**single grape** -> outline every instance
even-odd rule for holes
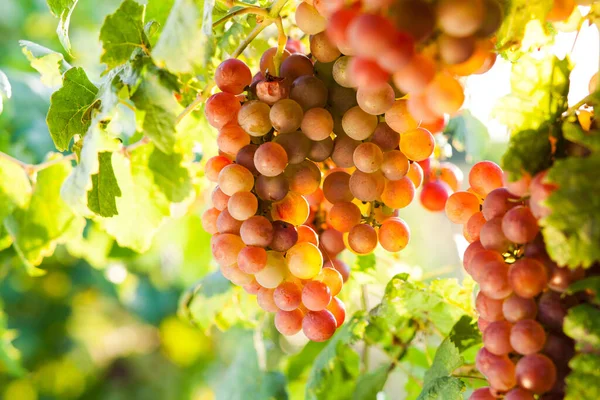
[[[420,196],[421,203],[425,209],[435,212],[444,211],[446,202],[451,193],[451,189],[446,183],[439,180],[435,180],[424,184]]]
[[[491,322],[504,320],[503,308],[504,300],[493,299],[487,296],[483,292],[478,292],[476,299],[476,309],[480,317]]]
[[[332,71],[334,80],[341,86],[347,88],[351,88],[355,87],[354,83],[351,76],[349,67],[352,57],[348,56],[342,56],[335,62]]]
[[[205,231],[211,235],[214,235],[220,232],[217,227],[217,220],[221,212],[221,211],[215,208],[212,208],[207,210],[203,213],[201,218],[202,226]]]
[[[497,164],[489,161],[483,161],[475,164],[472,168],[469,174],[469,183],[472,189],[480,195],[484,197],[494,190],[503,186],[503,172]]]
[[[355,170],[350,177],[349,186],[351,192],[353,196],[361,201],[367,202],[377,200],[381,196],[386,186],[385,178],[382,173],[378,171],[373,173],[366,173],[359,170]],[[394,182],[400,182],[399,180]]]
[[[219,174],[218,179],[218,184],[221,189],[226,195],[231,196],[239,192],[250,192],[254,185],[254,178],[251,172],[246,168],[240,165],[235,164],[231,164],[224,167]]]
[[[505,215],[507,211],[519,204],[519,197],[514,195],[505,188],[501,187],[493,190],[487,194],[482,205],[482,211],[485,218],[488,221],[496,217],[501,217]]]
[[[255,278],[259,284],[265,288],[274,289],[283,281],[287,274],[287,268],[286,261],[282,253],[274,251],[267,251],[267,262],[266,267],[254,275]]]
[[[373,134],[378,124],[378,120],[376,116],[368,114],[359,107],[353,107],[344,114],[342,121],[342,125],[345,133],[351,138],[357,140],[364,140]]]
[[[308,153],[307,158],[315,162],[322,162],[331,157],[333,152],[334,146],[334,142],[332,138],[328,137],[327,139],[320,141],[312,141],[311,146]]]
[[[298,238],[298,234],[296,228],[292,225],[286,222],[282,221],[275,221],[272,223],[273,229],[273,239],[269,246],[273,250],[281,252],[285,252],[297,243]]]
[[[517,322],[512,328],[510,335],[510,342],[515,351],[520,354],[525,355],[536,353],[542,350],[546,339],[546,335],[543,327],[537,321],[530,319],[525,319]]]
[[[284,79],[284,80],[270,78],[265,80],[261,81],[256,84],[256,96],[258,100],[270,106],[283,99],[288,98],[290,94],[291,86],[290,82]]]
[[[380,115],[385,113],[393,106],[395,99],[394,89],[387,83],[376,87],[362,86],[357,90],[357,101],[360,108],[369,114],[374,115]]]
[[[282,335],[287,336],[292,336],[296,334],[302,330],[302,323],[304,316],[303,312],[298,309],[290,311],[286,311],[280,310],[275,314],[274,323],[276,328]]]
[[[349,183],[351,177],[346,171],[335,171],[326,176],[323,183],[323,192],[326,199],[333,204],[340,202],[351,202],[354,198],[350,189]]]
[[[397,148],[398,148],[400,140],[400,134],[391,128],[387,123],[381,121],[378,125],[374,133],[373,134],[371,142],[375,144],[380,147],[383,152],[389,152]],[[408,161],[405,163],[408,164]]]
[[[469,36],[477,32],[483,24],[485,10],[482,0],[441,0],[437,5],[437,20],[439,27],[446,33],[458,37],[464,37]]]
[[[506,400],[535,400],[533,394],[530,392],[521,388],[516,388],[507,393],[505,397],[503,398]]]
[[[427,87],[425,90],[425,96],[428,108],[434,113],[438,115],[449,114],[451,115],[456,113],[461,107],[465,99],[463,89],[460,83],[455,78],[448,74],[440,73],[434,79]]]
[[[525,244],[535,239],[535,238],[539,232],[539,227],[536,219],[528,207],[522,206],[516,206],[507,212],[502,219],[502,230],[507,239],[518,244]]]
[[[496,398],[491,392],[489,387],[485,387],[474,390],[473,392],[470,396],[468,400],[496,400]]]
[[[484,14],[484,18],[480,27],[477,33],[478,36],[483,37],[490,36],[494,34],[500,27],[502,23],[503,19],[503,10],[498,0],[484,0],[485,11]]]
[[[492,261],[483,265],[479,278],[480,290],[487,296],[494,299],[503,299],[507,297],[513,292],[508,278],[508,266],[504,262]]]
[[[379,242],[384,249],[390,252],[397,252],[403,250],[408,244],[410,240],[410,229],[407,223],[400,218],[392,217],[383,221],[379,229],[378,234]]]
[[[511,243],[504,235],[502,229],[502,218],[497,217],[488,221],[481,227],[480,234],[480,240],[483,246],[487,249],[496,251],[503,254],[509,250]]]
[[[248,144],[250,145],[245,146],[239,150],[236,156],[235,162],[249,170],[254,176],[259,174],[255,167],[254,162],[254,157],[255,153],[259,146],[252,144]]]
[[[309,311],[304,317],[302,323],[302,329],[305,335],[311,340],[315,342],[324,342],[333,336],[337,327],[337,322],[333,314],[325,309],[320,311]]]
[[[354,56],[349,62],[349,73],[352,84],[355,87],[370,87],[375,88],[387,84],[390,78],[390,74],[382,68],[379,65],[375,60]]]
[[[481,280],[485,270],[485,265],[489,263],[504,263],[504,260],[501,254],[495,251],[487,250],[482,250],[484,251],[479,251],[475,254],[473,256],[469,264],[466,265],[466,270],[473,278],[477,283]]]
[[[238,255],[237,263],[239,268],[244,272],[248,274],[255,274],[259,272],[265,268],[267,263],[267,253],[265,249],[260,247],[247,246],[242,249]]]
[[[220,150],[230,155],[234,156],[244,147],[250,144],[250,136],[238,125],[231,124],[226,126],[221,129],[217,138],[217,145]]]
[[[319,188],[321,181],[321,172],[318,166],[311,161],[306,160],[301,163],[288,166],[285,171],[284,174],[289,183],[290,190],[301,195],[308,195],[314,192]]]
[[[239,252],[245,247],[245,245],[239,236],[232,234],[219,234],[211,237],[211,252],[216,262],[221,266],[230,266],[236,263]]]
[[[256,167],[260,174],[270,177],[274,177],[282,173],[288,163],[288,157],[286,151],[280,144],[273,142],[268,142],[261,145],[257,150],[254,157],[254,162]]]
[[[331,312],[335,318],[338,329],[344,322],[346,317],[346,309],[344,303],[336,297],[333,297],[331,301],[327,307],[327,311]]]
[[[318,33],[323,32],[327,26],[327,21],[325,17],[319,14],[317,10],[309,4],[305,2],[301,2],[296,9],[295,16],[295,21],[297,26],[305,33],[310,35],[314,35]]]
[[[470,217],[474,214],[480,211],[480,206],[479,199],[473,194],[462,190],[451,195],[446,203],[445,210],[446,214],[451,221],[458,224],[463,224],[467,223]]]
[[[298,235],[298,243],[302,242],[306,242],[311,243],[317,246],[319,245],[319,242],[317,233],[310,227],[306,225],[301,225],[297,227]]]
[[[524,197],[529,195],[529,187],[531,183],[532,178],[529,174],[525,173],[517,180],[511,180],[509,174],[505,172],[504,177],[506,189],[513,195],[517,197]]]
[[[502,307],[502,313],[507,320],[513,323],[527,319],[534,319],[537,314],[537,306],[534,299],[519,297],[515,293],[503,300]]]
[[[243,286],[252,283],[254,279],[253,276],[244,272],[239,268],[237,264],[233,264],[228,266],[220,266],[220,270],[223,276],[236,286]]]
[[[357,169],[366,173],[372,173],[379,170],[383,161],[383,153],[377,145],[369,142],[365,142],[357,146],[353,154],[353,162]]]
[[[546,182],[547,170],[536,174],[531,182],[530,188],[531,196],[529,204],[532,212],[535,217],[539,219],[543,218],[549,215],[551,211],[548,207],[543,204],[544,202],[558,186],[554,184]]]
[[[254,100],[245,103],[240,110],[238,114],[238,122],[245,132],[254,137],[260,137],[266,135],[273,128],[270,119],[270,106],[262,101]]]
[[[228,210],[229,209],[224,209],[217,218],[216,225],[219,233],[227,233],[239,235],[240,234],[241,226],[244,223],[232,217]]]
[[[343,261],[336,258],[333,258],[328,261],[324,264],[323,269],[330,268],[332,268],[339,272],[343,279],[344,284],[349,279],[350,275],[350,267],[344,262]],[[343,246],[343,241],[342,244]]]
[[[511,338],[512,323],[504,320],[491,322],[487,327],[483,333],[483,343],[486,349],[493,354],[501,356],[511,353],[513,350]]]
[[[290,94],[290,98],[302,106],[304,111],[317,107],[325,107],[328,99],[328,90],[325,84],[319,79],[313,76],[300,76],[293,82]]]
[[[415,188],[419,188],[423,182],[424,176],[423,178],[424,173],[422,168],[418,163],[414,162],[410,163],[408,171],[406,175],[406,177],[410,179],[413,183],[415,187]]]
[[[274,230],[270,221],[265,217],[257,215],[258,216],[253,216],[243,222],[240,228],[240,235],[245,244],[250,246],[265,247],[269,246],[273,239]]]
[[[418,128],[413,130],[406,132],[401,135],[400,145],[400,149],[407,158],[414,161],[421,161],[430,157],[433,153],[435,142],[432,134],[424,128]]]
[[[330,302],[332,298],[331,292],[328,286],[322,282],[313,280],[307,282],[302,290],[301,296],[302,302],[307,309],[311,311],[320,311],[325,309]]]
[[[350,202],[337,202],[332,207],[327,217],[330,225],[335,229],[341,232],[349,232],[353,227],[361,222],[362,216],[360,209],[354,204]]]
[[[227,125],[236,121],[238,113],[241,108],[241,104],[235,95],[225,92],[221,92],[213,95],[206,101],[205,108],[205,113],[207,120],[211,126],[220,129]]]
[[[320,247],[326,255],[326,259],[332,257],[336,256],[345,249],[345,246],[342,233],[333,229],[325,229],[320,235]],[[335,264],[336,268],[337,270],[337,264]]]
[[[278,308],[284,311],[292,311],[296,309],[300,306],[302,298],[302,286],[299,284],[292,281],[283,281],[274,291],[273,296],[274,302]]]
[[[334,162],[338,167],[345,168],[350,168],[354,166],[354,162],[353,157],[354,152],[360,143],[360,141],[356,140],[346,136],[338,136],[334,141],[334,146],[333,151],[331,157]]]
[[[486,222],[486,221],[482,212],[478,212],[472,215],[466,224],[465,224],[463,232],[466,239],[471,243],[475,241],[480,240],[480,232],[482,227]]]
[[[463,266],[469,275],[473,275],[469,267],[472,260],[478,253],[486,249],[481,245],[480,241],[475,241],[471,243],[466,249],[463,255]]]
[[[233,58],[224,61],[219,65],[215,71],[215,82],[221,91],[236,95],[242,93],[246,87],[250,85],[252,80],[252,74],[248,66],[243,62],[237,59]]]
[[[310,211],[308,204],[305,198],[294,192],[288,192],[285,198],[272,204],[271,217],[274,221],[284,221],[296,226],[304,224],[308,218]]]
[[[349,25],[347,35],[351,45],[356,54],[369,58],[376,58],[393,46],[393,42],[389,32],[394,32],[394,28],[389,19],[381,15],[364,13],[353,19],[352,23]]]
[[[215,156],[207,160],[205,167],[205,175],[208,180],[217,184],[219,175],[222,169],[231,164],[231,160],[226,157],[222,156]]]
[[[300,128],[304,115],[302,108],[298,103],[290,99],[282,99],[275,103],[270,109],[270,113],[269,115],[272,126],[280,133],[291,133],[296,131]]]
[[[358,104],[355,90],[351,88],[346,88],[335,84],[329,87],[328,107],[331,113],[335,116],[343,116],[343,114],[353,107],[357,106]]]
[[[228,209],[232,217],[240,221],[245,221],[249,218],[256,214],[258,207],[258,201],[255,195],[250,192],[237,192],[231,196],[228,202]]]
[[[319,273],[323,264],[323,257],[317,246],[305,242],[303,243],[298,243],[288,250],[285,257],[288,264],[289,270],[295,277],[302,279],[312,279]]]
[[[408,176],[398,180],[385,182],[385,186],[383,191],[381,194],[381,199],[386,206],[395,209],[399,209],[407,207],[414,199],[416,191],[414,184]]]
[[[559,334],[550,333],[548,334],[544,345],[543,352],[546,355],[554,362],[558,369],[564,369],[575,354],[575,344],[573,340],[561,333]]]
[[[324,267],[314,279],[317,281],[323,282],[330,290],[333,297],[340,293],[344,283],[342,275],[335,269],[331,267],[328,268]]]
[[[302,162],[306,159],[311,147],[311,140],[306,137],[302,132],[298,131],[282,134],[278,134],[273,141],[283,147],[287,155],[289,164],[297,164]]]
[[[433,81],[436,71],[436,67],[434,61],[427,56],[420,54],[416,54],[404,68],[394,73],[393,78],[394,83],[398,89],[405,93],[417,93],[423,91],[430,82]]]
[[[360,224],[354,226],[350,231],[348,235],[348,242],[349,246],[355,253],[360,254],[366,254],[370,253],[374,250],[377,245],[378,241],[377,233],[374,228],[369,225],[365,224]]]
[[[380,54],[378,54],[377,59],[380,66],[389,73],[393,73],[402,69],[408,64],[415,53],[415,49],[414,40],[412,36],[404,32],[394,32],[392,38],[392,46],[388,47],[385,51]]]
[[[547,357],[541,354],[530,354],[520,359],[517,364],[516,371],[517,381],[521,387],[537,394],[541,394],[550,390],[555,384],[557,372],[554,363]]]
[[[275,305],[273,297],[273,289],[260,288],[257,294],[257,301],[260,308],[267,312],[275,313],[281,310]]]
[[[478,353],[476,357],[476,367],[487,379],[491,387],[496,390],[507,391],[511,389],[516,385],[515,366],[507,356],[501,356],[495,355],[485,348],[482,348]]]
[[[509,281],[515,293],[521,297],[528,298],[532,298],[536,296],[544,290],[547,284],[548,280],[546,269],[540,262],[532,258],[522,258],[510,266],[509,275]]]
[[[277,76],[278,74],[275,68],[274,62],[274,58],[278,51],[278,47],[272,47],[264,52],[260,60],[260,71],[265,77],[269,74],[272,75]],[[288,58],[291,54],[290,52],[284,49],[284,50],[281,56],[281,62]]]
[[[312,108],[305,113],[301,124],[301,131],[310,139],[316,141],[324,140],[329,137],[333,131],[334,123],[333,118],[329,112],[323,108]]]
[[[297,53],[291,55],[282,62],[280,69],[280,76],[286,79],[290,83],[299,77],[307,75],[308,76],[313,75],[314,71],[314,67],[312,61],[306,55]]]
[[[415,129],[418,127],[418,123],[411,115],[408,111],[407,106],[407,101],[403,99],[400,99],[395,101],[393,105],[385,114],[386,123],[395,131],[401,134]]]
[[[327,63],[333,62],[339,58],[341,54],[338,48],[329,38],[325,32],[321,32],[310,37],[310,47],[311,53],[314,58],[320,62]]]

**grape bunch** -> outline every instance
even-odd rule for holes
[[[519,180],[505,185],[503,171],[493,162],[485,161],[474,165],[469,174],[470,189],[452,194],[446,203],[446,213],[451,221],[464,225],[464,236],[470,243],[464,254],[463,262],[465,269],[479,285],[480,291],[476,298],[476,309],[479,315],[478,325],[483,334],[483,346],[476,358],[476,367],[488,380],[490,388],[477,389],[470,398],[475,400],[492,399],[501,394],[506,394],[505,399],[514,400],[534,399],[539,394],[541,399],[563,398],[564,379],[568,373],[568,362],[574,354],[574,343],[562,332],[562,324],[568,309],[577,304],[578,298],[563,295],[570,284],[584,277],[585,273],[582,269],[572,270],[559,266],[550,259],[539,231],[538,220],[548,215],[549,209],[542,203],[557,187],[544,181],[545,171],[531,179],[525,176]]]

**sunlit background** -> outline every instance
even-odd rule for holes
[[[14,347],[20,352],[25,370],[16,378],[7,373],[13,366],[3,362],[4,353],[0,352],[0,398],[7,400],[66,399],[187,399],[202,400],[215,398],[228,379],[228,368],[239,352],[253,340],[242,329],[235,327],[222,334],[232,321],[245,328],[268,326],[253,304],[232,304],[229,311],[237,315],[224,315],[217,325],[201,330],[176,313],[182,294],[216,267],[211,261],[207,234],[202,231],[199,217],[205,205],[200,201],[189,215],[166,224],[157,236],[151,252],[141,256],[119,247],[103,232],[90,225],[81,241],[60,249],[42,265],[49,273],[44,277],[32,278],[16,266],[11,250],[0,252],[0,311],[0,335],[4,326],[14,334]],[[28,162],[37,163],[54,147],[44,121],[52,89],[42,84],[17,42],[26,39],[56,50],[62,49],[55,35],[56,20],[49,12],[44,0],[0,0],[0,67],[7,75],[13,87],[13,95],[0,118],[0,150]],[[416,202],[400,214],[410,224],[413,234],[412,244],[398,256],[378,254],[378,268],[373,277],[360,277],[368,282],[368,300],[375,305],[386,282],[398,272],[409,272],[414,277],[427,280],[442,276],[463,279],[460,256],[466,246],[460,227],[454,226],[441,214],[428,213]],[[471,163],[484,159],[499,161],[509,138],[506,128],[493,119],[492,110],[497,100],[510,91],[510,62],[499,59],[494,68],[485,75],[472,77],[466,83],[467,100],[465,107],[489,128],[466,133],[463,150],[447,154],[466,174]],[[81,0],[71,19],[71,38],[74,54],[71,64],[83,67],[93,81],[101,76],[98,33],[104,17],[118,8],[119,0]],[[552,51],[562,57],[569,52],[575,65],[569,102],[574,104],[586,95],[589,78],[598,70],[598,30],[585,25],[578,33],[566,25],[553,44]],[[362,308],[358,286],[351,283],[345,289],[344,297],[351,312]],[[388,382],[387,391],[400,399],[407,373],[399,369]],[[295,352],[304,343],[300,337],[288,341],[268,342],[282,354]],[[306,370],[299,370],[289,389],[292,398],[301,400]],[[173,0],[155,1],[151,6],[169,8]],[[370,355],[375,363],[380,355],[374,352]]]

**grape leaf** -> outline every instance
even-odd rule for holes
[[[24,169],[19,165],[4,158],[0,158],[0,225],[4,218],[10,215],[15,208],[26,208],[32,193],[32,189],[30,181]]]
[[[114,237],[119,245],[141,253],[149,249],[154,236],[166,217],[170,216],[170,203],[161,191],[154,184],[152,173],[148,167],[148,160],[153,148],[150,144],[141,147],[130,153],[130,159],[117,152],[113,154],[112,165],[122,196],[116,198],[116,204],[119,214],[110,218],[101,218],[100,223],[109,234]]]
[[[12,215],[5,219],[5,227],[14,240],[13,246],[25,264],[30,273],[40,273],[33,268],[41,263],[43,258],[52,254],[57,244],[62,243],[72,236],[81,234],[85,223],[84,219],[76,215],[60,196],[61,185],[71,171],[70,163],[63,162],[54,165],[39,172],[30,202],[26,208],[16,208]]]
[[[297,380],[304,372],[307,368],[313,365],[315,360],[326,345],[326,342],[314,342],[310,341],[300,352],[289,357],[287,368],[287,376],[290,381]]]
[[[116,179],[112,165],[112,152],[102,152],[98,154],[99,170],[97,174],[92,175],[92,189],[88,192],[87,201],[88,206],[91,211],[103,217],[111,217],[118,214],[116,203],[116,197],[121,197],[121,192]]]
[[[596,400],[600,398],[600,386],[597,384],[600,379],[600,357],[596,354],[578,354],[569,361],[569,365],[572,371],[566,378],[566,391],[565,400]]]
[[[512,181],[518,180],[525,172],[532,176],[550,167],[552,163],[552,146],[549,135],[550,131],[549,127],[546,125],[538,130],[524,130],[517,133],[511,138],[508,148],[502,159],[502,167],[509,175],[509,179]]]
[[[461,353],[476,345],[480,344],[482,339],[481,334],[476,321],[472,318],[468,316],[463,316],[456,324],[449,335],[450,339]]]
[[[585,292],[589,295],[588,299],[596,305],[600,305],[600,276],[593,276],[588,278],[577,281],[570,285],[568,289],[568,294],[573,294],[581,292]]]
[[[60,85],[62,81],[62,75],[68,70],[72,68],[70,64],[66,62],[63,55],[40,45],[26,40],[20,40],[19,43],[22,48],[22,51],[27,58],[33,68],[39,72],[41,76],[41,80],[43,84],[49,87],[56,87]]]
[[[67,53],[71,55],[71,45],[68,34],[71,14],[77,4],[78,0],[47,0],[48,5],[53,15],[60,19],[57,29],[57,33],[60,41]]]
[[[77,134],[83,135],[89,128],[91,121],[91,116],[86,112],[93,103],[98,92],[98,89],[90,81],[82,68],[77,67],[69,70],[64,74],[63,86],[51,95],[51,102],[46,121],[51,135],[57,149],[61,151],[66,151],[73,136]]]
[[[189,196],[192,190],[192,184],[188,169],[181,165],[183,158],[182,154],[173,153],[168,155],[157,149],[155,149],[150,156],[149,163],[149,167],[153,173],[155,183],[171,202],[181,202]]]
[[[175,143],[175,139],[176,115],[180,112],[181,108],[174,98],[171,91],[162,85],[158,75],[153,73],[149,73],[131,98],[138,109],[145,112],[143,125],[143,129],[146,135],[151,139],[158,149],[167,154],[172,154]]]
[[[237,345],[241,351],[236,352],[236,356],[218,384],[215,395],[216,399],[239,400],[259,400],[278,399],[285,400],[288,398],[286,390],[286,379],[284,375],[278,372],[264,371],[259,362],[259,356],[257,350],[252,343],[252,338],[250,332],[244,337],[236,341]]]
[[[144,13],[144,7],[132,0],[125,0],[117,10],[112,14],[106,17],[100,32],[100,39],[103,44],[103,53],[101,57],[101,61],[107,64],[108,68],[111,69],[128,61],[135,50],[140,49],[148,55],[150,45],[144,29],[143,17]]]
[[[5,371],[9,374],[16,377],[21,377],[27,372],[22,365],[20,352],[16,349],[12,343],[15,337],[14,331],[8,330],[7,327],[7,320],[6,315],[0,307],[0,370]]]
[[[359,255],[356,259],[356,264],[354,270],[357,270],[363,272],[374,271],[376,266],[376,260],[375,256],[373,253],[366,255]]]
[[[391,370],[391,365],[384,364],[376,369],[358,377],[355,390],[352,397],[353,400],[367,400],[376,399],[378,393],[382,391],[388,378],[388,376]]]
[[[3,109],[3,97],[10,98],[12,94],[11,86],[9,81],[6,75],[3,71],[0,70],[0,114],[2,113]]]
[[[511,93],[499,99],[491,115],[510,128],[514,133],[525,130],[537,130],[548,121],[555,121],[567,108],[567,96],[569,91],[571,66],[569,59],[560,60],[554,56],[539,59],[529,54],[513,64],[511,75]]]
[[[153,58],[159,65],[164,66],[171,71],[179,73],[199,73],[209,62],[211,57],[215,52],[209,42],[209,38],[212,34],[212,4],[214,7],[214,1],[176,0],[171,10],[163,30],[152,53]],[[209,29],[202,29],[206,23]],[[204,11],[204,18],[201,17]]]
[[[499,51],[504,57],[514,59],[516,52],[516,56],[520,55],[519,49],[520,49],[529,24],[536,23],[540,25],[545,22],[546,16],[552,7],[552,0],[512,0],[506,2],[507,6],[502,24],[496,34],[496,46]]]
[[[587,132],[582,129],[580,125],[572,122],[566,121],[563,125],[563,134],[566,139],[573,142],[581,145],[589,149],[589,150],[597,152],[600,151],[600,131],[596,130],[591,131]]]
[[[600,310],[589,304],[582,304],[570,309],[563,323],[563,329],[566,335],[572,338],[576,341],[576,348],[580,350],[600,350]]]
[[[315,361],[310,373],[306,386],[305,398],[311,400],[316,399],[321,400],[347,398],[351,397],[355,387],[355,382],[359,375],[360,357],[351,346],[363,337],[367,322],[364,315],[358,314],[344,324],[327,344]]]
[[[581,267],[589,267],[600,260],[600,213],[600,182],[597,178],[597,174],[600,169],[600,155],[594,154],[586,158],[569,158],[556,161],[553,167],[549,170],[547,180],[558,185],[558,189],[554,191],[546,201],[546,205],[551,209],[551,214],[539,222],[543,227],[543,233],[549,254],[559,265],[568,266],[572,268]]]

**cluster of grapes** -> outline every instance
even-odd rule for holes
[[[504,393],[507,400],[533,400],[535,395],[541,395],[540,399],[563,398],[564,380],[568,372],[568,362],[574,353],[574,343],[562,333],[562,324],[568,308],[576,304],[577,298],[562,295],[571,283],[584,277],[584,270],[559,267],[549,258],[539,231],[538,220],[550,212],[542,203],[556,187],[544,182],[545,171],[532,179],[525,177],[516,182],[504,184],[503,171],[494,163],[485,161],[475,164],[469,175],[470,189],[451,195],[446,205],[446,213],[453,222],[464,224],[464,236],[470,242],[463,259],[465,269],[479,285],[480,289],[476,299],[476,308],[479,314],[478,326],[483,333],[483,346],[476,358],[476,367],[488,380],[490,387],[476,390],[471,397],[472,400],[491,400]]]

